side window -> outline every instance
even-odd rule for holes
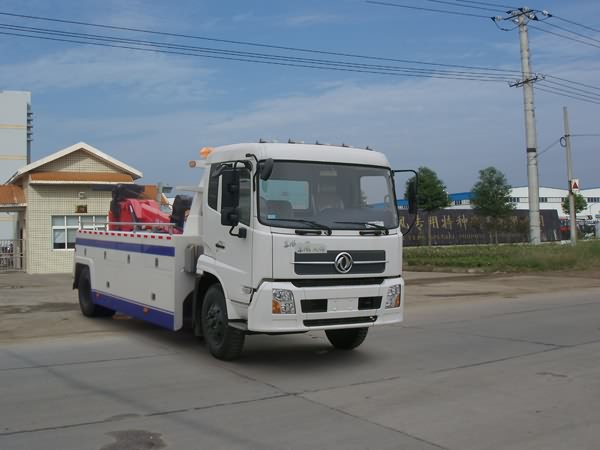
[[[240,222],[246,225],[250,225],[251,211],[252,185],[250,171],[244,168],[240,168],[240,195],[239,199],[240,217]],[[209,207],[217,211],[218,205],[219,187],[221,179],[221,176],[213,176],[221,164],[215,164],[211,166],[208,184],[207,202]]]
[[[207,198],[208,206],[213,209],[217,210],[218,199],[219,177],[213,177],[216,170],[219,166],[218,164],[211,165],[208,183],[208,189]]]

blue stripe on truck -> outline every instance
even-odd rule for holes
[[[84,246],[108,249],[125,251],[163,256],[175,256],[175,247],[143,244],[138,243],[120,242],[99,240],[91,239],[77,238],[75,244]]]
[[[92,290],[92,299],[94,303],[108,308],[129,316],[166,328],[172,330],[174,329],[174,313],[169,311],[161,310],[145,305],[139,304],[134,301],[117,297],[101,292]]]

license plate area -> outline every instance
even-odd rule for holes
[[[357,311],[357,306],[358,298],[343,298],[339,299],[328,299],[328,312],[338,312]]]

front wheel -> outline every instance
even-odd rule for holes
[[[201,319],[204,338],[209,350],[214,357],[223,360],[232,360],[240,356],[242,352],[245,339],[245,335],[243,331],[233,328],[228,325],[228,317],[224,294],[219,285],[213,285],[206,292],[202,306],[202,315]]]
[[[326,330],[325,332],[328,339],[335,348],[343,350],[351,350],[361,345],[364,341],[368,333],[368,328],[354,328],[350,329],[346,329]]]

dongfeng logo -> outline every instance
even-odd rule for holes
[[[337,255],[334,261],[334,264],[337,271],[344,274],[349,272],[352,268],[353,264],[352,256],[349,253],[343,252]]]

